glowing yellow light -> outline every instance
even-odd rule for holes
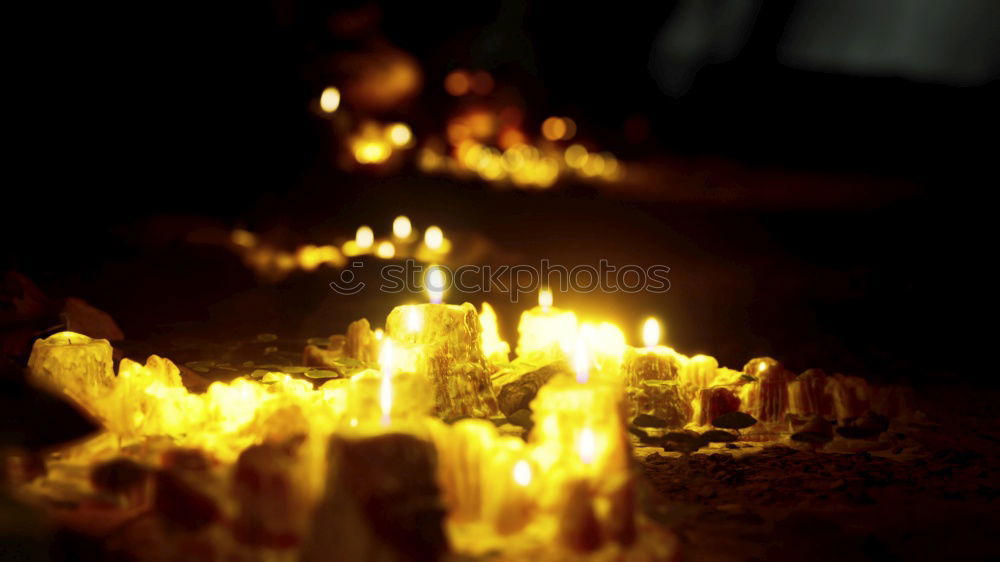
[[[393,398],[391,381],[392,373],[393,349],[393,344],[391,340],[388,340],[383,343],[379,359],[382,372],[379,397],[382,416],[381,420],[383,425],[389,424]]]
[[[320,98],[320,106],[323,111],[327,113],[333,113],[338,109],[341,101],[341,92],[335,87],[330,86],[324,89]]]
[[[378,257],[385,259],[391,259],[395,254],[395,247],[392,242],[386,241],[382,241],[377,247],[375,252]]]
[[[525,460],[522,459],[515,464],[513,470],[513,476],[514,480],[519,486],[524,487],[529,486],[532,480],[532,472],[530,464]]]
[[[355,158],[360,164],[376,164],[384,161],[391,155],[391,148],[387,142],[370,140],[358,140],[353,143],[353,147]]]
[[[396,123],[387,127],[386,131],[386,135],[392,144],[398,147],[403,147],[409,144],[413,137],[411,129],[405,123]]]
[[[595,460],[596,454],[596,437],[592,429],[588,428],[584,428],[578,433],[577,444],[578,450],[581,461],[585,464],[590,464]]]
[[[371,247],[374,242],[374,234],[372,229],[366,225],[361,225],[356,232],[355,241],[359,249],[366,249]]]
[[[553,141],[559,140],[563,138],[567,131],[566,124],[562,118],[556,117],[549,117],[542,123],[541,130],[546,139]]]
[[[564,157],[566,164],[571,168],[578,169],[583,167],[588,159],[588,152],[585,147],[579,144],[574,144],[565,149]]]
[[[427,247],[432,250],[437,250],[441,248],[444,237],[442,229],[436,226],[429,226],[424,233],[424,242]]]
[[[376,339],[376,340],[381,341],[384,337],[384,331],[382,328],[378,328],[374,331],[374,335]]]
[[[551,307],[553,303],[553,295],[551,290],[547,288],[543,288],[539,290],[538,301],[539,305],[543,311],[548,311]]]
[[[412,231],[412,226],[409,218],[404,215],[399,215],[393,222],[392,229],[395,237],[401,239],[405,239],[409,237]]]
[[[422,315],[419,308],[415,306],[410,306],[407,311],[406,322],[407,330],[411,332],[417,332],[421,330],[423,321]]]
[[[251,232],[241,229],[235,229],[231,234],[231,239],[234,244],[246,248],[252,247],[256,245],[256,236]]]
[[[590,177],[601,175],[605,168],[604,157],[600,154],[589,154],[584,163],[581,170],[585,176],[592,176]]]
[[[642,331],[643,335],[643,341],[645,346],[650,348],[654,347],[659,343],[661,335],[661,330],[660,323],[655,318],[651,317],[644,322]]]
[[[765,370],[766,370],[768,366],[766,362],[762,360],[759,364],[758,369],[758,374],[763,374]]]
[[[425,280],[426,289],[431,303],[438,304],[442,302],[444,292],[446,283],[446,277],[443,270],[437,266],[431,266],[428,270]]]
[[[618,160],[611,154],[606,152],[602,154],[604,162],[604,168],[602,173],[602,177],[607,180],[612,180],[619,179],[621,171]]]
[[[573,359],[573,363],[576,374],[576,381],[582,384],[587,382],[589,378],[590,360],[589,352],[587,348],[586,337],[581,333],[577,338],[574,348]]]

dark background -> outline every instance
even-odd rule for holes
[[[329,17],[363,5],[277,1],[195,5],[159,4],[32,14],[23,19],[36,32],[23,58],[28,99],[7,109],[27,122],[17,151],[25,153],[4,191],[3,265],[24,272],[52,296],[80,295],[114,315],[129,338],[150,340],[181,331],[241,336],[256,330],[311,337],[337,331],[357,315],[381,320],[397,299],[379,296],[333,297],[325,286],[334,274],[327,270],[262,287],[230,252],[183,243],[183,225],[204,223],[293,232],[304,242],[334,231],[348,236],[364,221],[386,231],[393,216],[406,212],[418,227],[436,222],[448,232],[477,231],[529,263],[542,257],[570,265],[608,258],[615,262],[670,265],[672,292],[662,295],[557,295],[557,302],[633,330],[651,312],[669,320],[670,339],[683,353],[708,352],[735,368],[754,355],[772,354],[798,371],[815,365],[896,380],[993,382],[980,357],[993,300],[990,277],[996,65],[985,79],[965,85],[905,77],[790,68],[775,54],[796,3],[761,5],[743,46],[731,59],[694,66],[693,80],[680,91],[665,92],[650,69],[654,40],[682,4],[472,3],[433,6],[415,2],[382,3],[373,32],[349,39],[330,33]],[[419,59],[425,78],[420,97],[389,116],[411,121],[417,134],[441,131],[451,101],[440,88],[444,76],[455,67],[483,68],[522,91],[529,123],[553,114],[572,115],[589,137],[621,157],[667,171],[641,194],[621,196],[568,182],[542,194],[492,190],[485,184],[422,175],[407,167],[390,177],[340,172],[332,159],[335,142],[326,122],[309,113],[309,104],[325,86],[324,60],[343,50],[363,50],[374,41],[387,41]],[[675,190],[695,186],[710,196],[715,185],[739,185],[740,199],[671,197]],[[639,145],[626,142],[623,125],[638,114],[648,120],[652,134]],[[495,296],[507,341],[515,342],[516,317],[528,304],[505,305]],[[959,22],[996,16],[966,1]]]

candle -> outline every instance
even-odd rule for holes
[[[477,527],[488,529],[492,535],[501,536],[516,532],[528,525],[534,512],[534,495],[538,487],[534,469],[529,458],[524,440],[516,437],[499,435],[495,425],[485,420],[465,419],[456,423],[434,437],[439,456],[439,480],[448,510],[449,527],[454,530],[453,539],[461,541],[470,535],[462,530]],[[489,541],[478,541],[480,544],[468,544],[469,549],[491,548]]]
[[[624,493],[616,488],[629,473],[631,459],[623,414],[623,397],[620,385],[606,378],[590,379],[591,362],[584,344],[581,340],[574,351],[575,377],[557,376],[540,389],[532,405],[535,424],[529,439],[534,460],[551,484],[539,497],[541,507],[560,516],[559,535],[565,546],[578,550],[590,550],[594,545],[588,542],[609,534],[600,531],[595,539],[591,531],[591,514],[602,530],[621,523],[609,521],[607,506],[613,504],[611,493]]]
[[[489,361],[495,364],[504,364],[509,363],[510,346],[507,342],[502,340],[499,334],[498,321],[497,316],[494,310],[487,302],[483,302],[481,308],[479,315],[481,330],[481,343],[483,351]]]
[[[658,345],[661,332],[659,324],[654,318],[650,318],[644,323],[643,336],[645,347],[640,349],[628,347],[625,351],[622,368],[626,384],[630,387],[638,387],[643,380],[676,380],[682,366],[683,356],[666,346]]]
[[[475,309],[470,303],[459,305],[437,304],[407,305],[396,307],[389,315],[386,322],[386,335],[394,341],[394,353],[400,354],[399,361],[415,374],[427,378],[434,389],[438,415],[444,419],[464,417],[491,417],[499,412],[489,377],[492,369],[483,352],[481,341],[481,325]]]
[[[97,415],[96,405],[110,394],[115,384],[113,368],[112,346],[107,340],[91,338],[81,334],[66,331],[54,334],[44,339],[39,339],[34,342],[28,364],[31,380],[72,400],[92,414]]]
[[[566,355],[571,349],[577,334],[577,318],[573,312],[561,310],[552,306],[553,298],[552,293],[548,288],[539,291],[539,305],[523,313],[518,326],[519,337],[516,353],[518,358],[538,360],[545,362],[554,362]]]

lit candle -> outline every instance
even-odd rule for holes
[[[459,417],[489,417],[499,412],[489,376],[493,369],[483,352],[481,337],[481,327],[476,310],[471,304],[454,305],[434,303],[397,306],[389,315],[386,322],[386,333],[394,342],[407,369],[430,380],[436,391],[437,412],[444,420]]]
[[[65,331],[54,334],[44,339],[39,339],[34,342],[28,364],[31,380],[62,394],[96,416],[95,404],[109,395],[116,383],[113,368],[112,345],[105,339],[94,339],[78,333]]]
[[[554,362],[568,354],[577,338],[577,317],[572,311],[563,311],[553,307],[553,296],[551,290],[546,288],[539,291],[539,305],[523,313],[518,326],[519,337],[516,353],[518,358],[525,359],[533,358],[547,362]]]
[[[631,387],[638,387],[643,380],[675,380],[681,368],[683,357],[667,346],[659,345],[661,333],[660,323],[655,318],[649,318],[644,322],[643,331],[644,348],[630,348],[626,350],[624,359],[623,368],[626,384]]]
[[[588,550],[596,546],[606,534],[600,530],[619,525],[597,510],[597,506],[616,503],[613,494],[622,494],[621,483],[628,482],[631,458],[623,413],[623,397],[620,385],[603,377],[594,379],[589,376],[592,362],[584,341],[581,337],[575,346],[573,361],[575,377],[557,376],[540,389],[531,405],[535,424],[529,438],[533,458],[547,479],[547,485],[538,498],[541,508],[559,517],[559,535],[564,545],[576,550]],[[586,538],[597,524],[597,537]]]

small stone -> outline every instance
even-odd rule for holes
[[[719,428],[740,430],[752,426],[758,422],[753,416],[743,412],[732,412],[718,417],[712,421],[712,425]]]
[[[529,430],[533,427],[532,414],[530,410],[525,409],[521,409],[508,416],[507,421],[512,424]]]
[[[730,443],[737,440],[738,436],[730,432],[722,430],[710,430],[705,432],[701,435],[702,439],[710,443]]]

